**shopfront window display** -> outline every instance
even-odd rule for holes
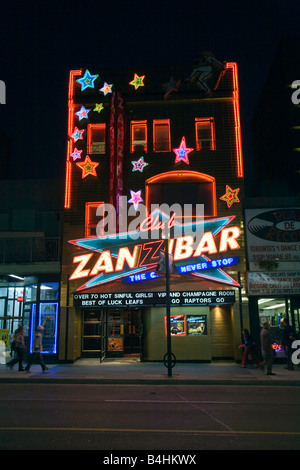
[[[272,345],[274,352],[276,358],[285,358],[285,350],[281,343],[282,335],[283,332],[281,327],[283,318],[286,317],[286,304],[284,298],[262,298],[258,300],[259,312],[259,317],[260,327],[262,328],[263,323],[266,321],[270,324],[270,333],[272,341]]]

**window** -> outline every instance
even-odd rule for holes
[[[97,224],[98,224],[100,220],[99,215],[97,217],[97,210],[100,205],[104,205],[104,203],[102,202],[87,202],[86,204],[85,217],[85,236],[87,237],[96,235]],[[98,233],[98,235],[104,235],[104,230],[103,233]],[[104,212],[103,215],[104,217]]]
[[[105,142],[106,142],[105,136],[106,132],[106,125],[104,124],[89,124],[88,126],[88,130],[87,134],[88,136],[88,140],[87,144],[88,154],[105,154],[106,148]]]
[[[147,121],[131,121],[131,153],[136,152],[147,152]]]
[[[196,144],[196,150],[198,151],[203,149],[214,150],[216,149],[214,118],[195,118]]]
[[[154,120],[153,123],[153,148],[154,152],[170,152],[171,150],[170,127],[170,120],[168,119],[166,120]]]

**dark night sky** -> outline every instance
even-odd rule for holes
[[[235,61],[239,64],[240,100],[244,157],[246,170],[251,168],[251,151],[250,130],[251,118],[281,37],[289,35],[300,35],[300,0],[269,0],[175,1],[122,1],[118,7],[115,2],[92,1],[84,2],[61,2],[7,2],[1,7],[0,26],[0,79],[6,82],[6,105],[0,105],[0,127],[12,141],[11,171],[13,178],[32,177],[64,177],[67,130],[67,95],[68,73],[71,68],[98,69],[109,67],[123,67],[152,66],[164,64],[189,64],[195,54],[205,50],[213,51],[219,60]],[[300,79],[300,58],[294,57],[299,63],[299,75],[294,79]]]

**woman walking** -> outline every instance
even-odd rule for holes
[[[24,339],[25,339],[24,329],[23,326],[19,326],[15,333],[14,337],[16,356],[6,364],[8,368],[13,368],[14,364],[19,363],[19,371],[24,371],[23,362],[23,355],[26,348]]]
[[[242,333],[243,333],[244,340],[244,344],[240,344],[239,348],[244,348],[244,350],[241,365],[242,368],[245,368],[246,366],[249,354],[256,365],[257,367],[260,366],[260,362],[258,360],[255,355],[255,343],[253,339],[248,330],[249,329],[243,329]]]

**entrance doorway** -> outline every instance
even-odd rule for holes
[[[106,357],[112,358],[115,357],[140,357],[141,353],[141,336],[142,332],[141,317],[141,312],[139,308],[124,309],[120,308],[121,309],[107,309],[107,340]]]
[[[142,333],[141,310],[138,308],[121,308],[117,309],[91,309],[83,310],[82,327],[82,349],[81,353],[82,357],[99,357],[101,361],[107,358],[116,358],[131,357],[139,358],[141,355],[141,337]]]

